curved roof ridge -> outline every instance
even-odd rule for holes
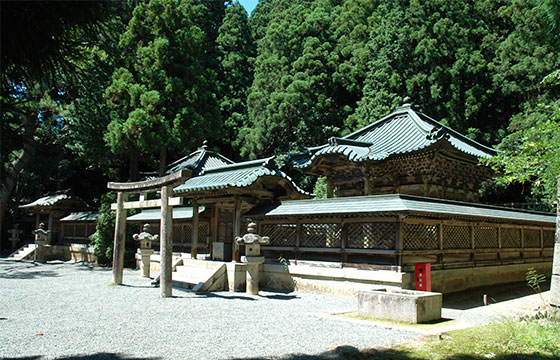
[[[201,174],[202,175],[219,172],[235,170],[240,169],[255,167],[260,167],[268,165],[275,156],[266,158],[253,160],[242,162],[237,163],[233,163],[228,165],[206,169],[205,168]]]
[[[492,152],[497,155],[498,151],[490,147],[482,144],[474,140],[469,138],[455,130],[441,123],[427,115],[421,112],[412,111],[416,114],[416,116],[420,115],[425,118],[428,122],[431,122],[442,128],[446,131],[451,133],[460,140],[466,142],[470,145],[480,148],[483,150]]]

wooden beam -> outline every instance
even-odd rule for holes
[[[168,203],[168,196],[172,191],[172,187],[168,186],[163,186],[161,189],[161,214],[160,237],[160,252],[161,256],[160,263],[161,268],[160,275],[160,297],[165,298],[172,296],[172,240],[173,240],[172,236],[173,222],[172,218],[173,212],[173,208]]]
[[[236,196],[235,201],[233,217],[233,228],[232,251],[232,258],[233,262],[240,262],[240,246],[235,242],[235,238],[241,235],[241,200]]]
[[[113,260],[113,283],[121,286],[123,279],[124,255],[125,248],[126,220],[127,210],[122,207],[127,198],[127,194],[120,192],[117,195],[117,211],[115,225]]]
[[[153,199],[151,200],[144,200],[125,202],[123,205],[125,209],[133,209],[150,208],[154,208],[161,207],[162,202],[161,199]],[[168,206],[178,206],[183,205],[184,198],[180,197],[173,197],[168,199]],[[111,210],[116,210],[118,204],[114,203],[111,206]]]
[[[192,171],[188,170],[182,170],[156,179],[136,182],[118,183],[120,182],[109,182],[107,185],[108,189],[119,192],[138,193],[157,190],[161,187],[167,186],[178,185],[191,177],[192,177]]]

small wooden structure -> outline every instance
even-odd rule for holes
[[[90,236],[96,232],[97,220],[99,216],[98,212],[89,211],[87,212],[74,212],[65,217],[64,217],[59,220],[60,224],[60,238],[59,242],[66,245],[73,244],[90,244]]]
[[[51,243],[55,243],[59,242],[61,233],[61,225],[60,220],[64,217],[74,212],[86,211],[88,208],[87,204],[82,200],[70,194],[68,190],[64,191],[60,191],[40,198],[30,203],[18,207],[23,210],[32,211],[36,217],[35,229],[39,228],[39,224],[46,221],[47,229],[51,231],[49,241]]]

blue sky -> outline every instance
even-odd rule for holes
[[[258,2],[258,0],[238,0],[241,5],[243,5],[249,15],[250,15],[253,9],[254,9]]]

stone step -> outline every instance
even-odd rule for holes
[[[186,266],[177,266],[177,271],[172,273],[172,282],[173,286],[189,289],[195,292],[203,292],[225,290],[226,284],[226,268],[225,264],[221,264],[221,266],[216,266],[213,268]]]
[[[36,246],[35,244],[29,244],[23,246],[11,254],[8,258],[10,260],[22,260],[27,259],[32,257],[35,250]]]
[[[226,263],[223,262],[207,260],[193,259],[185,257],[182,257],[183,263],[184,266],[188,266],[192,267],[203,268],[214,269],[221,266]]]

